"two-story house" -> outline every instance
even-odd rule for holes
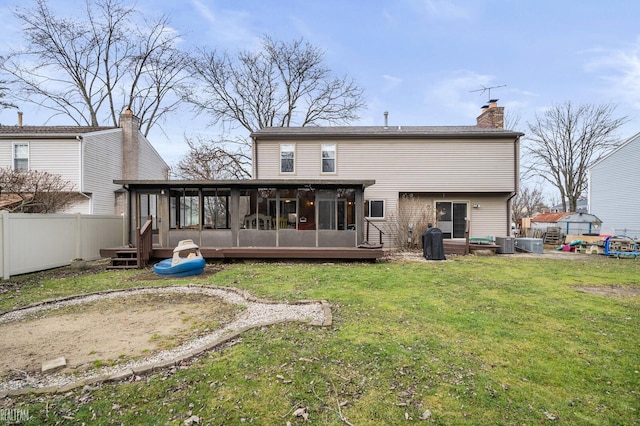
[[[58,126],[23,126],[21,115],[17,126],[0,126],[0,167],[8,167],[22,171],[35,170],[54,174],[71,183],[78,194],[78,200],[65,213],[102,214],[126,214],[126,197],[122,190],[122,186],[113,182],[118,179],[150,179],[167,180],[169,167],[140,131],[139,119],[129,110],[120,115],[120,127]]]
[[[520,133],[502,129],[503,108],[493,102],[479,115],[477,126],[430,126],[313,127],[264,128],[253,134],[254,178],[261,179],[309,180],[369,179],[376,181],[364,191],[365,216],[383,229],[391,230],[388,221],[394,219],[403,195],[410,195],[431,207],[436,214],[435,225],[441,229],[445,238],[464,238],[466,222],[470,221],[470,235],[479,237],[509,235],[509,202],[518,188],[519,144]],[[385,232],[385,246],[393,245],[393,232]]]
[[[409,194],[438,212],[436,226],[442,229],[445,238],[464,239],[466,223],[471,223],[471,236],[504,236],[510,233],[510,201],[518,189],[520,133],[503,129],[503,109],[493,101],[479,116],[476,125],[421,127],[390,126],[344,127],[291,127],[265,128],[253,133],[253,179],[241,181],[174,181],[164,182],[123,180],[116,182],[127,188],[133,203],[158,206],[152,214],[160,217],[155,245],[162,247],[174,247],[180,239],[191,239],[202,247],[235,248],[250,247],[283,248],[357,247],[366,241],[393,247],[394,239],[387,222],[394,214],[403,195]],[[149,210],[145,206],[132,220],[130,229],[140,226]],[[375,232],[366,232],[371,223],[385,232],[380,242]]]

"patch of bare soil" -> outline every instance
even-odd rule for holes
[[[640,296],[640,288],[634,287],[610,286],[575,286],[576,290],[586,293],[591,294],[608,297],[635,297]]]
[[[188,339],[207,332],[233,320],[242,307],[225,302],[216,297],[200,294],[155,293],[126,296],[69,306],[54,310],[39,311],[19,320],[0,323],[0,334],[3,342],[0,354],[0,378],[23,372],[34,372],[40,370],[42,362],[64,356],[68,362],[65,371],[71,372],[130,360],[179,345]]]

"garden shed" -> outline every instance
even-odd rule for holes
[[[538,238],[544,238],[544,244],[558,244],[563,242],[566,235],[599,234],[602,221],[594,215],[587,213],[562,212],[558,213],[546,213],[540,214],[531,219],[531,229],[530,236]]]
[[[559,227],[558,222],[565,217],[572,213],[559,212],[561,213],[543,213],[531,218],[530,222],[531,230],[535,232],[546,232],[547,228],[554,227]]]
[[[602,222],[599,218],[592,214],[579,212],[581,213],[570,213],[557,221],[557,226],[561,227],[562,231],[565,235],[599,234]]]

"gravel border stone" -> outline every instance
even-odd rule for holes
[[[34,374],[0,383],[0,397],[15,396],[31,393],[61,393],[89,384],[123,380],[162,369],[170,368],[212,349],[253,328],[291,321],[303,322],[316,326],[328,326],[332,324],[331,304],[324,300],[305,300],[293,302],[280,302],[258,298],[241,289],[208,285],[188,285],[183,286],[134,288],[123,290],[106,291],[49,300],[0,314],[0,324],[19,320],[25,316],[38,311],[59,309],[64,306],[84,304],[98,300],[134,295],[156,293],[188,293],[219,297],[227,302],[243,306],[247,308],[237,316],[235,320],[210,333],[188,341],[180,346],[121,364],[92,370],[77,374],[62,373]]]

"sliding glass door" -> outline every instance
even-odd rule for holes
[[[443,238],[451,239],[452,238],[465,238],[466,223],[467,219],[468,203],[462,202],[438,201],[436,204],[436,217],[437,215],[436,225],[443,233]]]

